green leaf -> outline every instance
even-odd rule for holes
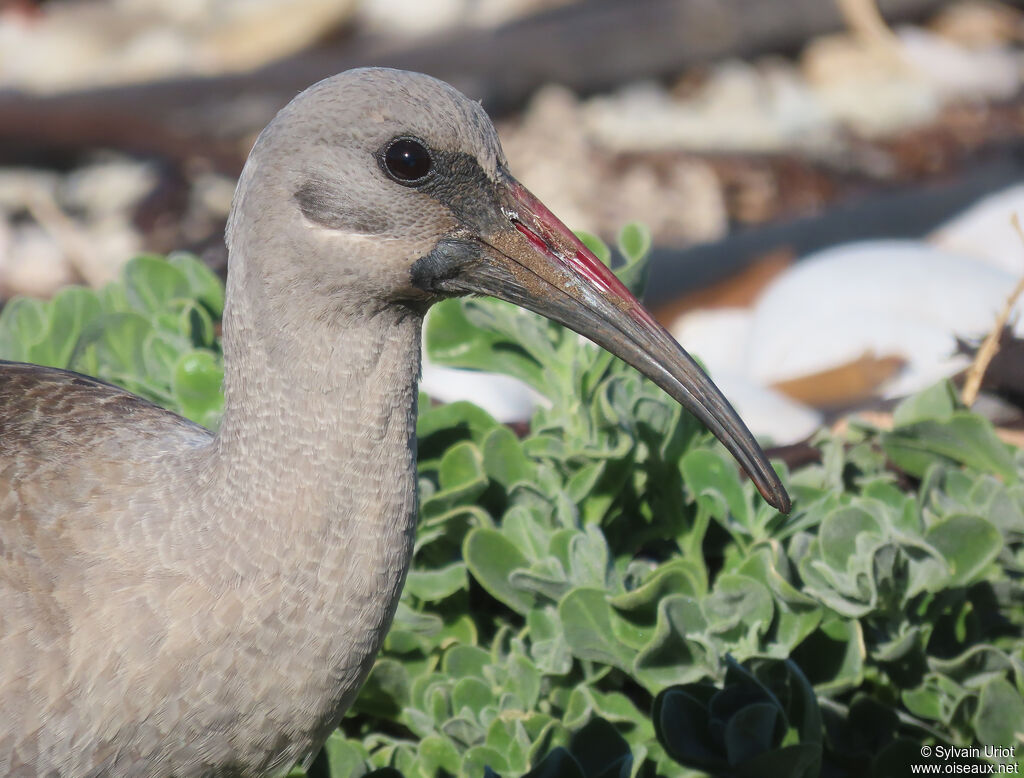
[[[931,668],[959,684],[979,686],[983,679],[1002,676],[1011,671],[1024,681],[1024,670],[1017,661],[1013,660],[1003,651],[993,645],[979,644],[973,646],[957,656],[946,659],[935,657],[930,659],[929,664]]]
[[[901,701],[912,714],[921,718],[939,720],[944,719],[942,693],[935,685],[926,682],[917,688],[901,691]]]
[[[967,411],[955,411],[947,421],[926,420],[900,427],[882,436],[883,447],[890,458],[898,467],[917,477],[922,477],[930,465],[937,461],[950,461],[988,472],[994,472],[1009,483],[1017,482],[1018,477],[1012,457],[1006,444],[999,440],[990,422],[982,417]]]
[[[446,566],[438,569],[419,569],[415,567],[407,574],[406,587],[409,594],[424,602],[434,602],[445,599],[458,591],[465,589],[467,585],[466,565],[462,562],[454,562]]]
[[[737,568],[736,572],[750,577],[767,586],[774,600],[777,621],[775,627],[774,642],[780,645],[787,655],[818,626],[823,615],[821,606],[811,597],[796,589],[777,569],[771,550],[765,546],[758,549]]]
[[[488,684],[478,678],[466,677],[458,680],[455,684],[452,691],[452,707],[457,712],[462,712],[463,708],[467,708],[478,716],[486,706],[495,704],[494,696]]]
[[[604,472],[606,463],[602,461],[596,461],[588,464],[576,471],[568,481],[566,485],[566,491],[570,499],[578,505],[583,503],[593,498],[594,489]]]
[[[512,586],[509,581],[510,574],[516,569],[529,567],[529,561],[521,551],[498,530],[487,528],[473,528],[466,537],[463,546],[463,557],[470,572],[486,591],[498,600],[520,614],[526,614],[533,605],[534,599],[531,595]]]
[[[813,540],[805,552],[792,555],[799,560],[798,567],[805,591],[839,614],[847,617],[860,618],[871,612],[878,604],[877,592],[870,562],[877,548],[883,545],[882,541],[874,538],[866,532],[860,536],[874,541],[874,548],[866,549],[865,556],[851,555],[846,563],[855,569],[849,572],[845,570],[835,570],[820,558],[817,537]]]
[[[933,718],[945,725],[951,725],[955,719],[959,719],[965,703],[974,696],[961,685],[946,675],[937,672],[926,675],[922,684],[916,689],[902,695],[902,701],[913,714],[926,718]]]
[[[214,426],[223,409],[223,397],[221,391],[223,379],[223,368],[211,352],[193,350],[179,355],[173,370],[172,386],[175,397],[186,416],[203,425]]]
[[[557,747],[550,752],[531,770],[522,777],[524,778],[589,778],[583,772],[577,760],[564,747]]]
[[[640,223],[632,222],[623,226],[618,237],[618,248],[627,261],[635,262],[646,257],[652,247],[652,238],[650,230]]]
[[[758,635],[767,630],[774,613],[771,595],[765,586],[756,580],[747,576],[736,574],[722,574],[717,579],[714,590],[701,604],[710,631],[722,634],[735,640],[744,635]]]
[[[520,548],[528,558],[539,559],[547,556],[550,537],[550,524],[540,516],[538,511],[532,510],[521,505],[515,505],[507,511],[501,519],[502,531],[505,536]]]
[[[440,489],[422,501],[421,510],[424,516],[431,517],[450,511],[456,506],[474,501],[488,487],[488,481],[484,466],[483,455],[474,443],[467,441],[462,441],[450,447],[441,458],[438,471]]]
[[[437,647],[442,648],[447,648],[455,644],[476,645],[479,637],[475,623],[469,613],[462,613],[446,624],[438,634]]]
[[[125,294],[130,305],[140,314],[153,314],[167,310],[172,300],[187,298],[191,294],[189,279],[184,271],[160,257],[149,255],[144,255],[135,258],[128,262],[123,271]]]
[[[543,609],[536,608],[529,611],[526,619],[531,641],[531,656],[540,670],[553,675],[565,675],[572,669],[572,655],[564,636],[560,621],[553,606]]]
[[[421,405],[420,412],[417,421],[417,435],[422,445],[426,441],[436,435],[445,439],[441,442],[449,444],[457,440],[468,439],[479,444],[483,441],[487,433],[498,427],[499,423],[485,411],[472,403],[461,401],[433,407]],[[425,452],[429,457],[429,453],[421,450],[421,457]],[[443,454],[443,450],[436,455]]]
[[[821,756],[820,747],[823,737],[821,712],[816,695],[809,681],[796,663],[788,659],[783,664],[786,670],[785,682],[787,694],[783,695],[775,685],[771,688],[780,699],[789,700],[785,706],[790,725],[796,727],[801,743],[817,744],[819,761]]]
[[[779,705],[768,702],[753,702],[744,706],[728,719],[724,733],[724,743],[729,765],[739,765],[754,757],[771,750],[776,742],[781,739],[780,728],[784,728]]]
[[[615,637],[617,631],[612,621],[619,619],[609,604],[603,590],[583,587],[574,588],[558,606],[559,617],[564,628],[566,641],[575,656],[612,665],[627,670],[632,662],[632,651]]]
[[[459,754],[452,741],[437,735],[429,735],[421,740],[417,752],[418,759],[422,771],[429,776],[434,776],[442,770],[452,775],[457,774],[459,767]]]
[[[75,286],[59,290],[48,305],[49,313],[46,331],[46,340],[39,343],[29,356],[34,363],[63,368],[69,365],[82,330],[87,324],[102,313],[98,298],[90,289]]]
[[[717,771],[726,766],[725,759],[712,747],[716,740],[710,730],[711,721],[707,706],[707,700],[714,691],[714,687],[706,686],[705,698],[693,696],[697,688],[676,686],[665,690],[658,694],[653,705],[652,716],[659,742],[669,755],[679,763],[698,770]]]
[[[192,301],[188,301],[182,304],[177,315],[177,320],[173,329],[189,339],[193,345],[208,348],[213,348],[217,345],[216,340],[215,324],[207,309]]]
[[[516,570],[509,577],[509,582],[516,588],[536,594],[540,598],[546,598],[555,602],[559,601],[572,586],[561,563],[556,559],[550,556],[534,562],[528,570]]]
[[[486,680],[486,668],[490,666],[491,660],[488,652],[476,646],[455,645],[445,653],[442,667],[445,673],[455,678],[470,677],[475,677],[481,680]]]
[[[859,686],[863,681],[865,654],[864,640],[860,622],[856,620],[847,620],[834,616],[826,616],[818,628],[793,652],[792,659],[799,666],[818,694],[837,694],[842,691]]]
[[[1021,738],[1024,733],[1024,699],[1021,692],[1003,677],[995,677],[982,686],[978,700],[978,707],[972,724],[979,740],[983,744],[1000,747],[1020,746]]]
[[[669,595],[659,603],[657,624],[650,641],[635,657],[633,667],[634,676],[649,689],[656,690],[670,683],[692,681],[702,678],[714,672],[719,660],[711,644],[703,634],[708,626],[697,600],[681,595]]]
[[[632,591],[610,597],[609,602],[620,611],[630,613],[630,619],[651,622],[656,618],[658,603],[665,597],[672,594],[682,594],[695,598],[701,591],[697,573],[692,568],[692,564],[682,559],[674,559],[658,567],[643,584]]]
[[[508,769],[517,776],[529,768],[528,755],[530,747],[530,739],[521,720],[509,720],[498,718],[493,721],[488,729],[486,744],[499,751],[505,756]]]
[[[463,757],[460,774],[474,776],[482,775],[486,767],[499,773],[509,771],[508,758],[498,750],[488,746],[473,746],[466,751]]]
[[[474,326],[468,319],[464,305],[459,299],[445,300],[433,306],[424,326],[427,354],[434,363],[445,366],[495,372],[515,377],[542,391],[545,384],[542,365],[519,345],[503,335]]]
[[[103,372],[108,375],[144,375],[145,355],[145,346],[147,338],[153,330],[153,326],[147,318],[137,313],[107,313],[89,323],[83,330],[73,362],[78,358],[78,351],[93,348],[100,364],[107,369]]]
[[[731,515],[745,528],[750,529],[750,507],[742,488],[737,470],[731,462],[727,462],[715,452],[704,449],[692,449],[682,459],[681,466],[685,482],[697,497],[699,503],[713,516],[723,522]]]
[[[387,717],[396,717],[409,702],[410,688],[410,675],[406,665],[391,658],[383,657],[378,659],[360,692],[355,705],[356,711]]]
[[[328,738],[323,747],[323,757],[326,761],[327,770],[331,778],[357,778],[365,774],[367,753],[360,744],[347,740],[339,730],[335,730]]]
[[[590,778],[617,778],[621,775],[628,776],[632,760],[632,754],[629,745],[614,725],[599,717],[593,719],[571,738],[569,749],[579,763],[584,775]]]
[[[605,586],[609,552],[604,535],[595,525],[588,525],[585,531],[573,533],[568,548],[568,566],[573,584],[601,587]]]
[[[976,516],[954,515],[932,525],[927,531],[924,539],[941,553],[949,564],[952,577],[951,582],[955,585],[963,585],[973,580],[991,562],[997,557],[1003,545],[1001,533],[987,521]]]
[[[736,769],[736,778],[763,778],[763,776],[785,776],[789,778],[818,778],[821,774],[821,749],[818,745],[801,743],[771,750],[750,758]]]
[[[541,670],[524,656],[518,655],[513,657],[509,667],[509,675],[505,685],[507,689],[515,693],[525,710],[534,710],[540,697],[542,682]]]
[[[483,464],[483,457],[479,449],[472,442],[461,442],[448,449],[442,458],[439,470],[440,486],[442,490],[463,490],[469,485],[486,484],[486,476]]]
[[[171,384],[178,357],[182,349],[186,347],[179,338],[162,331],[156,330],[148,334],[144,342],[143,356],[143,374],[151,381],[163,386]],[[218,386],[213,393],[215,398],[219,399],[220,391]]]
[[[536,467],[526,455],[521,444],[513,432],[505,426],[499,426],[490,431],[483,440],[482,449],[485,470],[489,477],[507,489],[518,482],[530,482],[536,478]]]
[[[949,380],[942,381],[901,401],[893,411],[893,423],[896,428],[911,426],[917,423],[926,421],[947,422],[952,419],[954,412],[959,405],[955,389]]]
[[[820,774],[822,751],[822,719],[813,691],[794,663],[767,659],[752,660],[744,666],[727,657],[727,669],[723,686],[720,690],[704,682],[671,687],[657,695],[652,713],[658,739],[672,757],[682,764],[714,773],[757,778],[764,775],[779,775],[815,778]]]
[[[651,248],[652,240],[650,231],[644,226],[634,222],[625,225],[620,232],[618,238],[618,248],[620,252],[626,259],[626,265],[617,270],[617,275],[632,293],[638,297],[643,293],[646,283],[649,264],[646,260]]]
[[[224,306],[224,287],[220,280],[203,262],[193,255],[185,253],[174,253],[168,257],[168,262],[182,273],[186,279],[189,289],[189,296],[199,300],[214,317],[221,317]]]
[[[862,508],[854,506],[850,506],[834,510],[827,514],[822,521],[820,531],[822,558],[834,571],[848,571],[860,553],[868,548],[861,543],[861,535],[874,539],[881,540],[883,532],[878,520],[871,514]]]
[[[46,304],[38,300],[27,298],[15,298],[6,304],[0,314],[0,358],[23,362],[32,360],[33,346],[38,345],[47,333],[48,317]]]

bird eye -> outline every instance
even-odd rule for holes
[[[426,178],[432,169],[432,159],[429,150],[418,140],[411,138],[397,138],[388,145],[382,155],[382,164],[386,172],[394,179],[400,183],[407,184],[418,184]]]

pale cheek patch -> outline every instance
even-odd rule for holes
[[[350,233],[368,235],[377,235],[388,230],[390,222],[384,214],[368,207],[365,202],[360,202],[323,180],[312,178],[305,181],[294,193],[294,198],[306,219],[315,224],[329,229]]]

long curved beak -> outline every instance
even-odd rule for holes
[[[497,196],[502,215],[474,237],[484,243],[484,251],[467,252],[465,242],[454,241],[464,248],[450,248],[449,260],[435,259],[435,266],[449,264],[449,271],[434,277],[433,289],[452,293],[481,293],[504,299],[556,321],[595,342],[643,373],[704,423],[742,465],[766,501],[782,512],[790,512],[791,501],[779,478],[749,430],[713,382],[617,278],[557,217],[515,179],[501,170]]]

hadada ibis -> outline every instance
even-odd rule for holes
[[[259,136],[239,181],[227,230],[230,257],[223,328],[225,406],[216,434],[116,387],[67,371],[6,362],[0,369],[0,772],[6,776],[120,777],[273,775],[315,754],[357,695],[391,622],[410,560],[416,521],[416,409],[421,323],[430,304],[453,295],[485,294],[511,301],[572,328],[635,366],[705,423],[737,458],[772,506],[788,511],[788,495],[754,439],[717,388],[593,254],[509,173],[495,130],[480,105],[441,81],[419,74],[372,68],[347,71],[310,87],[285,107]]]

